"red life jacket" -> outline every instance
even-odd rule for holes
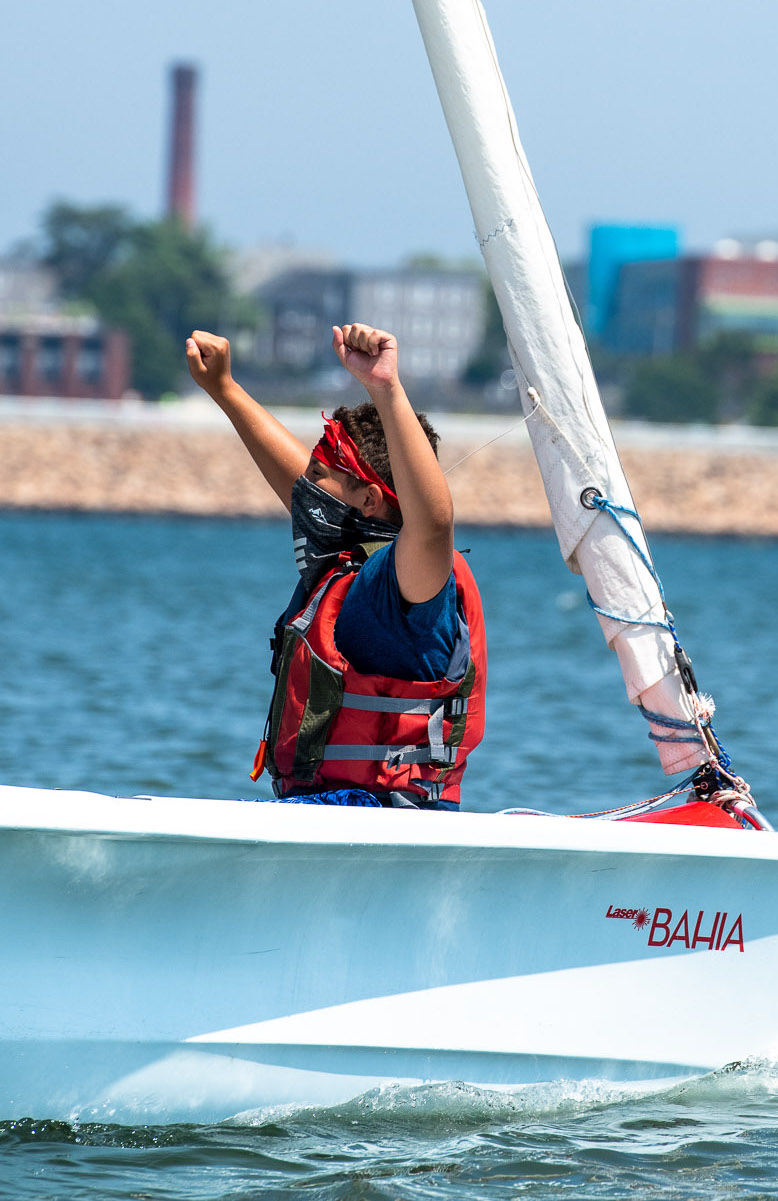
[[[381,544],[372,544],[343,553],[337,566],[320,581],[304,608],[276,631],[275,652],[276,687],[269,717],[267,760],[277,796],[342,786],[360,787],[378,794],[399,793],[405,801],[460,801],[460,784],[468,754],[483,737],[486,648],[481,600],[471,571],[458,551],[453,555],[460,631],[448,670],[457,678],[412,682],[375,674],[359,674],[335,645],[335,624],[345,598],[363,561]]]

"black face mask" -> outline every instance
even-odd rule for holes
[[[334,497],[302,475],[293,484],[291,500],[291,516],[294,552],[297,566],[306,591],[310,592],[320,577],[334,566],[339,554],[362,541],[393,540],[399,531],[397,527],[386,521],[364,517],[359,510]]]

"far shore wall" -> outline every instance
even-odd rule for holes
[[[160,423],[155,427],[139,422],[4,420],[0,415],[0,510],[60,510],[263,517],[282,517],[284,511],[221,414],[214,423]],[[644,440],[633,435],[619,452],[647,531],[778,537],[778,444],[759,445],[758,434],[745,449],[727,445],[666,445],[647,433]],[[458,522],[539,528],[551,524],[539,473],[523,430],[478,451],[452,471],[449,477]],[[442,431],[441,462],[446,469],[492,435],[477,418],[462,422],[431,415]],[[297,433],[309,446],[315,441],[317,416],[307,416]]]

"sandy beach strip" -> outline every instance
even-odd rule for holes
[[[0,508],[8,510],[53,510],[263,517],[282,517],[284,512],[223,415],[213,405],[194,400],[164,407],[42,402],[0,403]],[[778,432],[737,427],[725,429],[616,425],[613,434],[636,502],[648,531],[778,537]],[[430,414],[441,435],[441,463],[448,469],[458,522],[536,528],[551,526],[547,503],[525,427],[516,415],[461,416]],[[314,444],[322,424],[317,411],[289,409],[276,412],[307,445]]]

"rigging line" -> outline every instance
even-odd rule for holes
[[[521,425],[525,424],[534,413],[540,402],[536,395],[535,405],[532,410],[513,425],[477,447],[452,465],[443,472],[444,476],[449,474],[472,456],[478,453],[520,427]]]

